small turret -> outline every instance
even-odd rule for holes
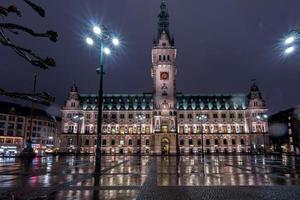
[[[252,86],[251,85],[250,91],[248,95],[248,100],[249,108],[264,108],[266,107],[264,99],[263,99],[260,91],[255,80],[254,79]]]
[[[76,87],[75,82],[70,89],[67,101],[65,102],[65,106],[66,108],[71,107],[69,108],[79,107],[80,105],[80,97],[79,95],[77,85]]]

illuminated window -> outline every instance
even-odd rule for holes
[[[148,126],[146,126],[145,131],[146,134],[149,134],[150,132],[150,127]]]
[[[214,133],[218,133],[218,126],[215,125],[213,131]]]
[[[179,129],[179,133],[182,134],[184,133],[184,126],[180,126]]]
[[[227,126],[222,126],[222,133],[227,133]]]

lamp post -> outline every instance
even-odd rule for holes
[[[100,66],[96,68],[97,74],[101,75],[100,76],[99,82],[98,101],[98,110],[97,125],[96,146],[95,167],[95,174],[100,174],[101,176],[101,145],[102,123],[102,115],[103,93],[103,83],[104,67],[104,63],[105,55],[110,55],[111,51],[110,47],[113,46],[118,46],[120,43],[119,39],[104,26],[93,26],[92,30],[94,37],[87,37],[86,39],[86,43],[91,46],[95,46],[98,47],[100,59]]]
[[[264,122],[268,120],[268,115],[266,114],[260,114],[256,116],[256,119],[261,122]],[[266,133],[264,128],[262,132],[263,136],[263,140],[264,150],[264,155],[266,155],[266,148],[265,137],[265,133]]]
[[[77,158],[80,153],[79,139],[80,129],[80,123],[82,122],[84,118],[83,114],[79,113],[77,113],[77,114],[73,116],[71,120],[76,123],[77,127],[76,138],[76,149],[75,154]]]
[[[136,115],[136,119],[140,127],[139,140],[140,141],[139,146],[139,156],[143,155],[142,154],[142,125],[143,121],[147,118],[146,117],[143,113],[139,113]]]
[[[201,152],[203,164],[203,175],[205,175],[204,160],[204,137],[203,126],[202,128],[203,122],[207,119],[207,115],[199,114],[200,115],[196,115],[196,118],[199,123],[200,121],[200,129],[202,141],[201,140],[201,145],[202,149]]]
[[[202,124],[203,126],[203,120],[204,122],[207,118],[207,116],[202,114],[198,114],[200,115],[196,115],[196,118],[199,123],[200,121],[200,129],[202,141],[201,142],[202,148],[201,152],[202,154],[202,158],[204,162],[204,136],[203,129]]]

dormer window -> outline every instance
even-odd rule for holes
[[[75,102],[72,102],[71,105],[71,107],[75,107]]]
[[[255,100],[254,102],[254,106],[258,106],[258,104]]]

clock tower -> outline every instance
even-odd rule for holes
[[[151,68],[153,82],[154,120],[154,130],[156,137],[156,153],[164,153],[168,154],[176,152],[176,148],[173,143],[177,141],[174,140],[174,136],[176,133],[176,86],[176,49],[173,37],[171,37],[169,29],[169,15],[165,1],[162,1],[160,8],[157,36],[153,41],[152,56],[152,70]]]

